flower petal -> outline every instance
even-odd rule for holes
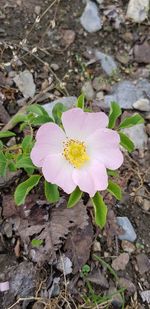
[[[87,143],[88,143],[87,147],[89,156],[97,160],[101,163],[105,165],[106,168],[114,170],[118,168],[122,165],[123,161],[123,155],[119,147],[120,138],[118,133],[110,129],[100,129],[94,134],[90,136]]]
[[[62,116],[62,121],[67,137],[72,138],[74,138],[83,141],[91,134],[92,134],[98,129],[106,127],[108,124],[108,118],[106,114],[102,112],[92,113],[83,112],[83,110],[79,108],[73,108],[68,111],[64,112]]]
[[[31,159],[34,165],[38,167],[42,167],[43,164],[46,157],[47,156],[51,153],[51,148],[49,144],[45,144],[36,142],[30,154]]]
[[[62,143],[66,138],[64,131],[56,124],[52,123],[45,123],[47,124],[43,124],[38,130],[36,136],[36,141],[40,143],[45,143],[50,145],[50,147],[58,149],[60,144],[62,144]]]
[[[73,180],[72,177],[73,169],[74,169],[72,165],[65,160],[62,155],[51,155],[47,156],[42,167],[42,171],[44,176],[47,181],[53,184],[55,184],[62,188],[65,192],[69,194],[75,189],[76,185]]]
[[[77,186],[78,185],[80,189],[81,190],[88,193],[92,198],[98,190],[104,190],[107,188],[108,184],[108,178],[105,166],[97,161],[95,160],[87,165],[81,169],[75,169],[73,172],[73,179]]]

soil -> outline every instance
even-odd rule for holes
[[[131,55],[132,50],[135,44],[144,41],[147,37],[150,23],[146,21],[138,25],[126,20],[121,25],[119,29],[114,29],[114,23],[104,16],[104,25],[101,31],[90,34],[84,31],[79,21],[85,5],[79,0],[44,1],[40,0],[0,0],[0,69],[6,78],[11,71],[19,72],[27,69],[32,72],[37,89],[37,93],[41,91],[45,81],[51,78],[54,84],[54,88],[51,92],[48,99],[43,99],[42,104],[64,95],[79,95],[82,87],[86,80],[91,80],[100,75],[104,82],[110,86],[123,79],[134,79],[140,77],[150,67],[136,62]],[[0,271],[4,276],[0,276],[1,281],[15,278],[17,270],[13,268],[26,261],[38,268],[39,279],[35,278],[35,269],[31,277],[31,293],[24,294],[16,289],[13,295],[0,293],[1,309],[16,308],[38,309],[45,308],[75,308],[74,302],[80,307],[84,302],[81,296],[82,292],[88,295],[86,283],[82,278],[79,270],[68,278],[69,285],[70,305],[61,299],[64,294],[60,292],[64,281],[55,267],[56,261],[49,265],[46,261],[42,266],[36,265],[28,255],[27,244],[19,243],[19,254],[16,253],[16,244],[20,237],[14,229],[11,235],[6,229],[6,224],[10,225],[15,216],[25,219],[20,209],[16,215],[16,209],[11,215],[2,213],[1,219],[1,230],[0,255],[2,259],[0,266]],[[137,292],[131,295],[126,295],[125,302],[125,308],[148,308],[148,304],[143,302],[140,296],[141,290],[149,290],[150,286],[148,270],[141,274],[138,269],[136,257],[140,254],[150,255],[150,247],[149,212],[143,208],[143,202],[145,198],[149,200],[148,194],[149,182],[146,178],[148,173],[149,161],[149,155],[148,150],[142,150],[140,154],[136,150],[129,161],[128,156],[120,173],[124,194],[123,201],[118,203],[106,195],[106,201],[115,216],[127,216],[134,226],[137,236],[134,253],[130,257],[130,261],[124,270],[118,272],[118,277],[125,277],[133,283]],[[43,283],[44,272],[49,279],[54,280],[53,273],[61,277],[60,291],[55,298],[61,298],[56,305],[54,296],[51,305],[39,305],[37,296],[31,300],[19,302],[13,307],[11,307],[19,297],[29,297],[36,294],[39,281]],[[111,265],[112,257],[122,253],[121,241],[117,241],[116,232],[110,227],[100,233],[94,226],[88,233],[94,233],[92,244],[97,238],[101,245],[101,251],[97,253]],[[98,62],[85,66],[90,57],[88,51],[96,48],[114,57],[118,64],[118,75],[107,77]],[[10,84],[9,90],[2,86],[2,93],[6,95],[4,106],[10,117],[20,109],[18,101],[22,96],[16,89],[14,84]],[[128,1],[112,1],[108,0],[103,3],[101,11],[102,16],[108,6],[113,5],[125,16]],[[7,182],[0,195],[2,208],[4,197],[10,196],[10,200],[15,188],[14,183]],[[87,262],[83,257],[84,263],[90,265],[91,269],[98,266],[98,262],[92,259],[93,250],[91,246]],[[48,296],[48,292],[43,292],[48,290],[46,281],[39,291],[37,295],[45,300]],[[35,207],[37,196],[32,198],[28,203],[27,208]],[[65,252],[65,246],[64,241],[56,253]],[[107,276],[110,287],[112,283],[112,275],[108,271]],[[128,54],[128,61],[119,61],[118,55],[122,55],[124,60]],[[66,30],[72,30],[71,39],[66,34]],[[53,70],[52,64],[58,64],[57,71]],[[39,216],[44,217],[42,204]],[[98,293],[109,290],[100,287]],[[91,208],[89,207],[88,213],[91,221]],[[51,208],[46,207],[48,215]],[[4,262],[7,270],[4,274]],[[47,63],[50,67],[50,72],[47,68]],[[93,306],[83,308],[97,308]],[[113,219],[110,215],[110,224]],[[12,278],[9,272],[9,268],[12,273]],[[145,77],[150,80],[150,75]],[[116,304],[112,308],[118,308]],[[38,16],[42,17],[38,21]],[[22,287],[25,291],[27,287]],[[106,268],[103,273],[106,274]]]

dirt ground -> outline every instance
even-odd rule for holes
[[[0,225],[0,281],[10,281],[11,289],[4,293],[0,292],[0,309],[10,309],[77,308],[124,308],[148,308],[149,304],[141,299],[141,292],[150,290],[148,258],[150,254],[150,248],[149,209],[143,207],[145,200],[149,201],[149,153],[147,149],[135,150],[131,156],[127,156],[118,179],[124,190],[123,200],[119,203],[108,195],[104,196],[110,212],[107,225],[104,231],[100,231],[93,225],[91,207],[86,196],[87,210],[86,214],[79,208],[79,212],[89,224],[80,231],[80,222],[74,218],[79,215],[72,212],[72,220],[69,214],[62,210],[62,216],[68,219],[66,230],[59,234],[59,243],[54,239],[56,250],[47,245],[45,251],[37,252],[30,247],[29,241],[36,233],[41,235],[43,230],[48,232],[50,228],[48,218],[59,217],[58,208],[52,209],[51,205],[44,204],[44,198],[41,192],[32,192],[25,206],[17,209],[13,201],[13,193],[18,179],[23,179],[24,175],[10,180],[6,180],[1,186],[0,200],[1,206]],[[87,33],[80,24],[80,17],[86,5],[80,0],[48,0],[0,0],[0,84],[1,92],[5,98],[3,104],[6,114],[4,118],[4,110],[0,111],[1,128],[8,123],[9,117],[13,116],[26,103],[21,103],[22,96],[12,81],[13,74],[27,69],[33,74],[37,94],[47,87],[52,83],[52,90],[48,91],[48,95],[38,101],[42,104],[47,103],[63,96],[78,96],[84,83],[89,80],[93,82],[94,78],[100,76],[103,81],[102,91],[107,95],[113,85],[122,80],[134,80],[142,77],[150,81],[150,64],[136,61],[133,55],[134,46],[149,39],[149,20],[139,24],[132,23],[125,18],[128,0],[116,1],[105,0],[99,11],[103,17],[103,29],[94,33]],[[96,295],[108,295],[122,287],[103,263],[93,258],[93,252],[103,259],[108,265],[112,265],[112,260],[121,254],[126,254],[130,257],[127,265],[116,271],[118,277],[127,280],[127,287],[124,293],[125,301],[123,305],[120,299],[109,303],[103,301],[96,306],[92,297],[91,304],[84,300],[90,293],[86,275],[81,274],[82,267],[87,263],[90,267],[90,273],[95,275],[95,269],[100,271],[102,280],[98,278],[90,280]],[[131,221],[137,235],[135,244],[127,243],[133,245],[132,249],[124,249],[125,244],[117,238],[118,232],[116,222],[116,216],[126,216]],[[86,65],[91,60],[90,51],[95,48],[114,57],[118,67],[118,73],[110,77],[106,76],[100,64],[96,61]],[[58,260],[65,254],[73,263],[73,272],[66,276],[58,266]],[[118,14],[124,18],[118,30],[114,26],[114,20],[104,13],[111,6],[117,9]],[[146,121],[145,127],[148,135],[148,113],[144,112],[142,114]],[[62,193],[61,204],[65,205],[65,197]],[[29,235],[29,228],[33,229],[33,233]],[[128,114],[133,111],[123,111]],[[18,297],[23,298],[17,302]],[[26,210],[30,211],[29,217]],[[119,291],[116,296],[120,297]]]

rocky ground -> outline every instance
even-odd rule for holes
[[[103,232],[96,228],[93,221],[92,209],[87,197],[73,209],[66,209],[66,196],[62,194],[61,200],[56,206],[47,204],[42,192],[31,192],[24,206],[17,208],[13,199],[13,193],[18,181],[25,179],[23,174],[14,174],[0,179],[0,237],[0,309],[82,308],[149,308],[150,298],[150,284],[149,280],[150,262],[150,234],[149,225],[150,205],[149,188],[150,182],[149,157],[150,115],[150,70],[149,1],[125,0],[120,1],[100,0],[95,1],[67,0],[42,1],[28,0],[0,0],[0,128],[12,128],[11,117],[19,111],[24,111],[27,105],[36,102],[42,104],[51,113],[52,107],[57,102],[62,102],[69,107],[73,106],[77,97],[81,91],[85,93],[88,104],[92,106],[93,110],[103,110],[107,112],[111,101],[117,101],[123,109],[123,116],[132,114],[137,111],[145,118],[145,123],[125,130],[127,134],[133,139],[136,149],[132,155],[125,154],[125,161],[120,171],[118,179],[124,190],[123,200],[118,202],[106,193],[105,200],[109,209],[107,224]],[[32,246],[31,242],[36,236],[43,240],[44,244],[39,247]]]

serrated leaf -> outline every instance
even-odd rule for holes
[[[85,98],[84,94],[82,94],[78,97],[76,106],[79,108],[83,109],[84,111]]]
[[[53,119],[48,116],[42,115],[37,117],[36,117],[33,119],[31,124],[35,126],[39,126],[45,123],[49,122],[53,122]]]
[[[33,175],[25,181],[18,185],[15,191],[14,198],[15,198],[15,202],[19,207],[20,205],[25,203],[25,199],[29,192],[36,186],[37,186],[41,178],[41,176],[39,175]]]
[[[106,223],[107,211],[107,207],[104,202],[102,197],[98,191],[94,196],[95,197],[91,198],[94,208],[95,216],[95,220],[96,224],[102,228],[104,227]]]
[[[62,113],[68,109],[61,103],[57,103],[57,105],[56,103],[52,110],[52,114],[54,119],[57,124],[61,124],[61,121]]]
[[[7,167],[7,159],[2,151],[0,151],[0,174],[1,176],[5,176],[6,175]]]
[[[28,168],[31,169],[29,168],[34,169],[36,168],[33,164],[29,156],[22,156],[18,161],[17,159],[16,166],[18,168],[24,168],[24,169]]]
[[[143,117],[139,114],[134,114],[134,115],[130,117],[126,117],[121,123],[119,127],[120,129],[132,127],[132,126],[137,125],[143,123],[144,123],[144,121]]]
[[[13,132],[9,131],[0,131],[0,138],[4,138],[16,136],[17,135]]]
[[[39,239],[32,239],[31,243],[33,247],[38,247],[42,245],[43,244],[43,240]]]
[[[81,198],[83,193],[79,188],[80,187],[76,187],[76,189],[71,193],[67,204],[67,208],[71,208],[77,204]]]
[[[130,138],[125,134],[121,132],[119,132],[120,138],[120,145],[125,148],[128,152],[130,152],[134,151],[135,147],[134,144]]]
[[[116,123],[116,121],[121,114],[122,112],[120,106],[115,102],[111,102],[111,106],[109,116],[109,121],[108,128],[114,128]]]
[[[109,181],[109,182],[108,186],[107,191],[113,195],[116,199],[121,200],[122,198],[122,193],[121,189],[119,185],[110,180]]]
[[[49,117],[49,115],[45,109],[39,104],[33,104],[31,105],[27,108],[28,113],[29,112],[31,112],[39,116],[44,116]]]
[[[30,152],[33,145],[32,136],[30,135],[28,135],[24,137],[21,144],[23,152],[26,153]]]
[[[60,195],[59,197],[59,193],[58,186],[54,184],[48,183],[50,182],[45,181],[44,184],[44,189],[46,198],[49,203],[54,203],[58,201],[59,201]]]

